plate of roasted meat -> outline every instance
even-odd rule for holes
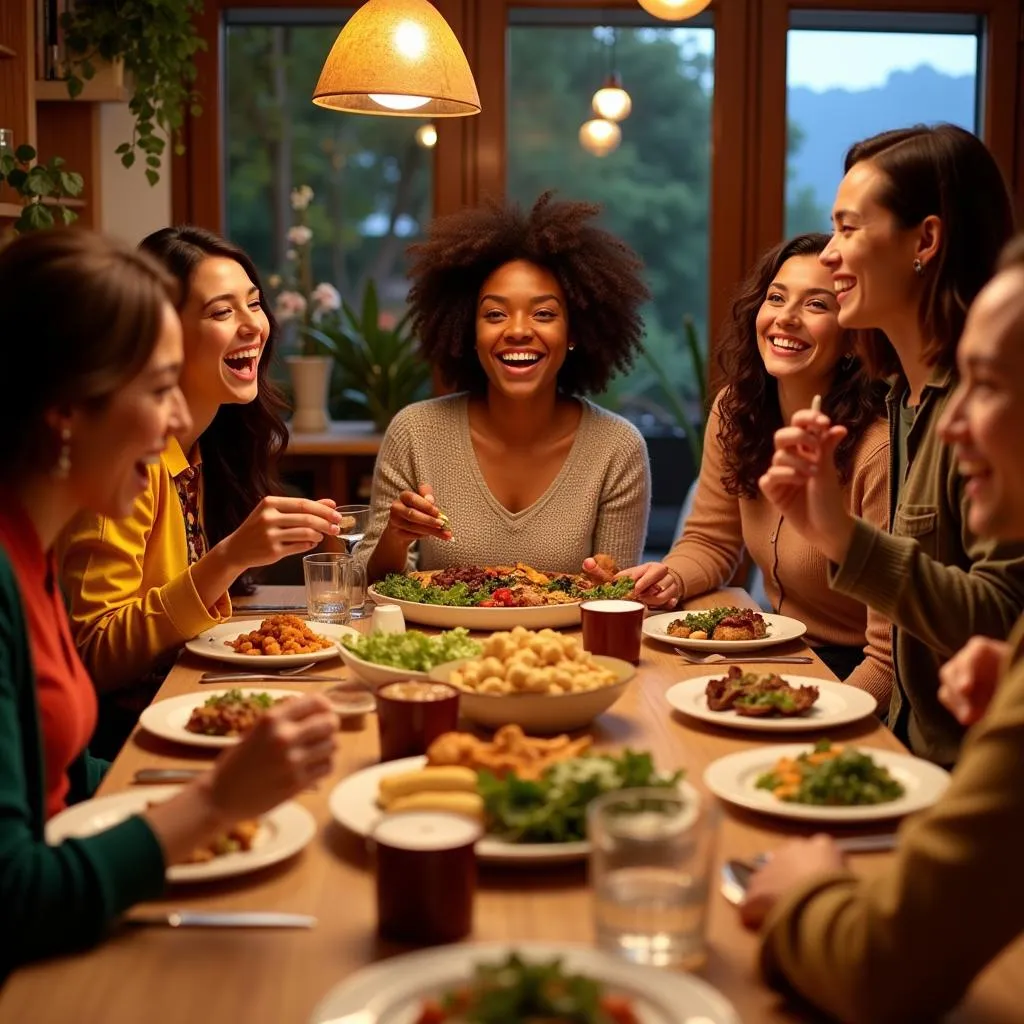
[[[805,624],[794,618],[747,608],[719,606],[713,608],[663,613],[646,617],[642,632],[649,638],[675,646],[706,651],[734,652],[750,650],[787,642],[801,637],[806,631]]]
[[[756,731],[807,731],[834,727],[856,721],[874,712],[878,703],[870,694],[846,683],[786,673],[782,675],[760,671],[743,671],[736,665],[726,671],[711,675],[703,675],[676,684],[667,691],[666,698],[672,707],[685,715],[728,728]]]

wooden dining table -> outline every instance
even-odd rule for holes
[[[253,874],[201,885],[168,887],[162,900],[135,908],[142,912],[177,909],[278,911],[314,915],[318,923],[310,930],[174,928],[120,924],[96,949],[19,968],[0,990],[0,1024],[181,1024],[185,1022],[304,1024],[325,992],[360,968],[409,949],[377,938],[374,881],[364,842],[332,822],[327,797],[338,780],[379,760],[376,719],[371,714],[340,728],[333,774],[296,799],[314,814],[320,832],[295,858]],[[664,694],[672,684],[713,670],[684,663],[670,647],[644,639],[640,669],[621,699],[592,726],[597,750],[650,750],[661,769],[685,768],[688,780],[701,790],[704,767],[721,756],[772,741],[774,736],[728,730],[685,718],[671,709]],[[741,927],[736,910],[718,893],[718,865],[727,858],[748,858],[776,847],[789,836],[812,834],[815,828],[723,805],[715,874],[707,913],[708,960],[700,974],[732,1001],[744,1024],[821,1021],[816,1011],[787,1001],[763,984],[757,972],[757,937]],[[505,867],[483,864],[478,881],[472,941],[594,943],[592,911],[585,864]],[[950,1020],[975,1024],[1003,1024],[1024,1020],[1024,944],[1016,943],[982,974]],[[212,751],[167,743],[139,729],[113,764],[100,790],[103,795],[128,789],[140,767],[205,766]],[[156,700],[203,690],[198,676],[215,664],[185,653],[169,674]],[[832,738],[870,748],[902,750],[893,735],[873,717],[830,732]],[[349,674],[338,659],[318,665],[300,679],[272,684],[303,692],[327,687],[316,676]],[[853,855],[852,868],[866,878],[888,869],[893,853]],[[248,604],[298,604],[299,588],[263,588]],[[732,590],[701,598],[696,604],[753,604],[744,591]],[[816,657],[811,664],[793,666],[794,674],[833,678]],[[810,654],[800,640],[763,653]],[[259,618],[263,611],[248,612],[240,601],[238,617]],[[943,895],[935,893],[938,917]]]

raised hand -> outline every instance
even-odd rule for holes
[[[432,537],[439,540],[451,540],[452,533],[435,502],[431,484],[419,484],[418,492],[403,490],[392,503],[386,529],[395,539],[407,545],[425,537]]]
[[[307,551],[321,543],[325,536],[337,536],[342,516],[335,510],[333,501],[326,499],[316,501],[302,498],[266,496],[240,526],[220,543],[227,560],[240,571],[273,563],[287,555]]]
[[[944,664],[939,672],[940,686],[938,694],[940,700],[953,715],[961,725],[970,726],[983,717],[995,692],[1003,663],[1009,654],[1009,645],[1005,642],[985,637],[975,636],[955,655]]]
[[[661,562],[650,562],[631,567],[614,574],[604,570],[592,557],[583,561],[583,568],[586,573],[600,583],[609,582],[627,577],[635,582],[631,596],[651,608],[673,608],[682,596],[682,589],[678,576]]]
[[[798,532],[832,561],[839,563],[844,559],[852,537],[854,520],[847,511],[834,459],[835,448],[847,433],[845,426],[835,425],[823,413],[808,409],[795,412],[790,424],[775,433],[775,453],[768,471],[759,479],[759,487],[768,499]]]

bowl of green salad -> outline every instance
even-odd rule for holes
[[[359,637],[346,636],[340,648],[340,656],[358,678],[375,689],[388,683],[408,679],[428,679],[428,672],[438,665],[457,659],[479,656],[482,649],[480,644],[471,638],[466,628],[456,628],[431,636],[414,629],[399,633],[386,633],[375,631]]]

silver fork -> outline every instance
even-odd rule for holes
[[[702,656],[690,654],[676,648],[676,654],[687,663],[697,665],[704,665],[728,663],[773,663],[806,664],[812,663],[813,659],[808,656],[770,656],[766,657],[746,656],[728,656],[717,653]]]
[[[240,680],[272,679],[280,677],[284,678],[296,676],[314,666],[318,662],[308,662],[297,666],[293,666],[277,670],[249,671],[239,671],[205,672],[200,678],[201,682]],[[259,667],[254,665],[254,669]]]

